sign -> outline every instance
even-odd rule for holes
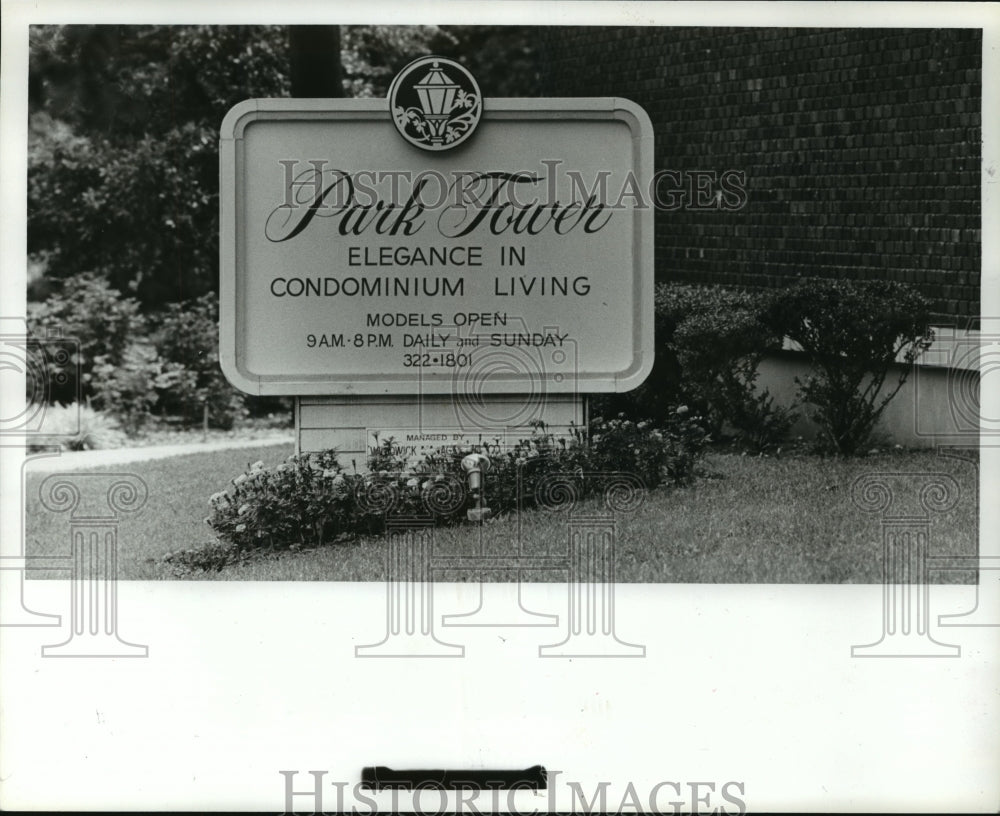
[[[624,391],[638,386],[653,366],[653,213],[646,194],[652,174],[652,127],[643,109],[624,99],[478,99],[459,73],[441,61],[404,70],[393,86],[394,100],[251,99],[235,106],[224,119],[221,138],[221,368],[234,385],[252,394],[324,395],[581,393]],[[456,118],[478,110],[482,119],[475,130]],[[423,129],[399,124],[418,120],[423,115]]]
[[[532,429],[513,427],[482,432],[477,432],[457,427],[436,427],[430,428],[409,427],[405,428],[366,428],[366,449],[369,456],[389,443],[389,452],[406,461],[408,467],[417,467],[429,455],[442,451],[454,454],[466,453],[481,449],[484,444],[490,452],[498,450],[505,452],[532,438]],[[561,439],[568,443],[574,439],[575,426],[564,425],[555,427],[549,426],[544,430],[556,440]]]

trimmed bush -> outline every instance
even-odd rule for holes
[[[660,308],[674,322],[675,330],[668,342],[678,359],[682,373],[682,385],[694,403],[702,406],[712,428],[718,433],[728,425],[743,441],[759,451],[782,441],[794,420],[793,411],[776,407],[768,391],[757,387],[758,367],[766,352],[780,348],[781,337],[763,321],[767,300],[758,294],[715,288],[677,286],[661,288],[658,293]]]
[[[797,343],[806,354],[812,369],[806,379],[797,379],[802,400],[813,406],[812,417],[820,426],[822,446],[843,455],[852,454],[867,444],[883,411],[908,378],[912,362],[933,342],[934,335],[930,325],[929,301],[908,286],[890,281],[858,281],[815,279],[802,279],[793,287],[775,296],[767,312],[768,325]],[[888,377],[893,364],[902,363],[898,376]]]
[[[780,348],[781,337],[764,319],[768,302],[762,295],[719,288],[676,284],[659,284],[655,296],[655,318],[656,356],[653,370],[646,382],[635,391],[628,394],[596,398],[594,404],[597,410],[622,411],[632,418],[661,419],[666,405],[682,403],[690,405],[704,416],[713,435],[720,438],[724,432],[733,433],[744,443],[757,450],[763,450],[781,441],[786,435],[795,417],[792,409],[776,407],[768,391],[757,387],[758,367],[766,352]]]

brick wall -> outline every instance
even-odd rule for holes
[[[556,96],[626,96],[645,107],[656,130],[656,168],[683,171],[744,169],[749,200],[739,211],[681,209],[656,213],[657,279],[756,287],[781,287],[800,275],[865,279],[889,278],[913,284],[934,300],[937,320],[962,323],[979,313],[980,253],[980,162],[981,32],[975,29],[847,29],[557,28],[541,30],[542,94]]]

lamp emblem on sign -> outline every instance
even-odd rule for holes
[[[482,97],[477,82],[468,70],[455,61],[436,56],[418,58],[406,66],[394,79],[389,89],[388,99],[394,125],[403,138],[421,149],[439,151],[453,148],[468,139],[476,129],[482,114]]]

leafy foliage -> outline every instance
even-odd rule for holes
[[[194,122],[217,129],[224,111],[240,100],[254,95],[287,96],[288,46],[286,28],[275,26],[244,26],[72,25],[64,26],[32,26],[30,33],[31,109],[47,111],[53,118],[63,120],[81,134],[98,134],[118,145],[147,135],[163,135],[184,122]]]
[[[46,407],[41,428],[42,433],[29,437],[29,452],[55,447],[70,451],[92,450],[119,447],[124,442],[125,436],[115,418],[95,410],[87,405],[73,403],[68,405],[55,404]]]
[[[83,396],[92,396],[96,393],[92,375],[93,368],[101,363],[114,367],[122,365],[132,337],[142,332],[144,321],[136,301],[123,295],[100,278],[90,274],[84,274],[65,279],[44,303],[28,303],[28,332],[38,338],[61,336],[78,344],[80,358],[69,361],[69,365],[78,366],[83,373]],[[76,397],[72,390],[63,392],[54,377],[49,399],[55,402],[67,402]],[[66,377],[67,388],[76,389],[75,377]]]
[[[290,59],[286,26],[32,26],[30,40],[29,252],[49,277],[65,278],[83,271],[96,272],[148,308],[200,296],[215,289],[218,251],[218,129],[227,110],[243,98],[288,96]],[[367,26],[344,26],[341,38],[345,93],[350,96],[384,96],[394,75],[413,58],[434,52],[464,60],[479,74],[485,92],[501,95],[528,93],[538,76],[527,28],[509,27]]]
[[[656,289],[654,306],[656,343],[654,368],[646,382],[631,394],[595,400],[598,410],[623,411],[634,418],[644,417],[656,421],[662,414],[665,405],[684,403],[694,406],[703,416],[714,437],[720,436],[724,430],[735,431],[743,442],[758,450],[773,446],[786,435],[794,419],[793,410],[776,406],[770,394],[757,386],[759,364],[766,352],[780,347],[781,336],[763,321],[766,300],[759,294],[717,288],[675,284],[659,284]]]
[[[212,514],[206,520],[218,536],[241,550],[253,548],[284,549],[321,544],[334,539],[341,533],[352,529],[354,509],[352,484],[346,477],[333,451],[307,455],[294,455],[275,468],[265,468],[260,461],[251,465],[246,472],[235,477],[229,490],[216,493],[210,499]]]
[[[443,56],[449,56],[465,64],[475,76],[484,96],[506,97],[537,96],[541,93],[540,57],[538,48],[539,32],[538,27],[518,26],[442,26],[444,34],[451,38],[451,47],[444,43],[433,44]]]
[[[929,301],[911,288],[895,282],[804,279],[775,298],[767,314],[770,325],[796,342],[808,357],[813,371],[799,383],[802,399],[814,407],[813,416],[820,426],[825,447],[842,454],[852,454],[868,442],[881,414],[908,378],[911,363],[932,344],[934,335],[930,325]],[[903,364],[893,379],[888,375],[897,361]]]
[[[192,423],[200,422],[204,405],[208,405],[210,422],[214,427],[229,428],[245,409],[243,396],[231,387],[220,370],[218,350],[218,304],[216,295],[209,293],[197,299],[169,305],[159,317],[152,338],[160,358],[173,368],[173,380],[162,394],[163,409]]]
[[[273,469],[256,462],[209,499],[211,514],[205,519],[219,540],[209,548],[173,553],[170,560],[178,567],[220,568],[253,550],[280,551],[321,546],[357,533],[380,533],[384,528],[386,510],[365,497],[393,497],[392,512],[399,517],[426,516],[433,504],[426,499],[428,493],[452,490],[459,500],[442,505],[433,513],[437,524],[451,524],[464,520],[469,498],[454,487],[467,484],[461,458],[474,451],[486,454],[492,462],[486,476],[486,498],[495,515],[533,506],[540,481],[550,473],[568,474],[579,497],[586,497],[594,487],[587,474],[612,472],[634,474],[650,490],[664,483],[681,484],[689,480],[709,438],[699,418],[681,405],[660,429],[623,418],[593,421],[589,442],[581,429],[570,439],[556,438],[540,425],[529,438],[505,450],[489,443],[458,450],[441,448],[410,469],[390,439],[383,440],[368,459],[369,472],[365,475],[344,471],[334,450],[292,456]]]
[[[129,435],[135,435],[148,421],[152,408],[159,401],[158,389],[166,387],[170,384],[170,372],[165,370],[162,362],[151,347],[134,342],[127,349],[119,364],[112,364],[105,355],[98,356],[90,373],[86,375],[93,394],[93,404],[100,409],[115,416]]]
[[[703,406],[711,427],[717,431],[727,424],[756,449],[764,449],[779,442],[787,433],[794,418],[791,410],[776,407],[769,392],[757,388],[758,368],[766,352],[780,348],[781,337],[762,321],[766,300],[758,294],[716,288],[660,285],[657,292],[657,304],[665,322],[675,325],[673,336],[664,343],[676,356],[682,372],[685,392],[694,403]]]
[[[49,26],[32,28],[31,71],[35,79],[29,147],[29,253],[44,260],[45,275],[62,279],[84,271],[97,273],[147,307],[204,294],[215,289],[218,251],[218,129],[225,111],[242,98],[287,94],[285,30],[277,27]]]
[[[341,34],[341,57],[344,76],[344,89],[347,96],[361,98],[386,96],[393,77],[412,60],[433,53],[445,55],[457,45],[457,39],[438,26],[396,26],[361,25],[343,27]]]

